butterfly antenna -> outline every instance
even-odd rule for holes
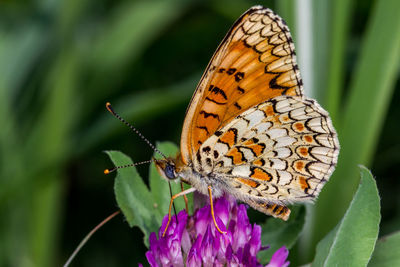
[[[159,150],[146,138],[132,125],[121,117],[118,113],[116,113],[109,102],[107,102],[106,105],[107,110],[115,117],[125,124],[126,125],[133,131],[143,140],[155,151],[159,154],[165,158],[168,158]]]
[[[108,174],[113,172],[117,170],[117,169],[128,168],[126,167],[131,167],[144,164],[150,163],[154,160],[146,160],[148,161],[144,161],[135,163],[127,164],[128,165],[117,166],[111,169],[106,169],[104,170],[104,174]]]
[[[172,200],[173,193],[172,195],[172,190],[171,183],[172,182],[168,181],[169,189],[171,198]],[[173,207],[175,215],[176,221],[177,223],[178,221],[177,214],[175,206],[175,204],[173,201]]]
[[[66,267],[70,265],[70,264],[77,254],[88,241],[95,232],[99,229],[106,223],[116,216],[120,213],[120,209],[109,216],[101,222],[87,234],[74,251],[63,266],[64,267]]]

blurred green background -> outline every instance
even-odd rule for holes
[[[140,1],[80,0],[27,0],[23,1],[3,0],[0,6],[0,266],[58,266],[63,264],[82,238],[98,223],[117,209],[113,191],[113,176],[104,176],[103,169],[113,166],[102,151],[112,149],[124,151],[136,162],[150,159],[153,152],[149,147],[106,111],[105,104],[109,100],[118,112],[135,125],[151,142],[169,140],[178,144],[186,107],[205,66],[232,23],[252,5],[261,4],[274,10],[286,20],[293,33],[307,94],[316,98],[330,112],[339,134],[342,149],[337,170],[323,191],[316,205],[308,207],[307,224],[299,246],[291,250],[290,260],[295,264],[309,262],[315,252],[315,245],[341,218],[358,184],[357,164],[366,164],[376,177],[382,200],[381,236],[400,228],[400,181],[397,177],[400,160],[399,122],[400,114],[399,66],[400,60],[400,0],[366,0],[252,1],[242,0],[234,1],[144,0]],[[120,215],[101,229],[78,255],[71,266],[122,266],[145,262],[143,236],[137,228],[132,230]],[[138,171],[147,178],[148,166],[141,166]],[[252,213],[256,220],[260,220],[260,214]]]

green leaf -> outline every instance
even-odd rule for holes
[[[368,265],[370,267],[385,267],[400,266],[400,255],[399,251],[400,245],[400,231],[396,232],[386,236],[379,239],[375,247],[375,250],[372,256],[371,260]]]
[[[144,234],[144,242],[148,247],[148,238],[151,232],[156,232],[160,226],[161,216],[153,200],[151,193],[134,167],[125,168],[119,169],[115,180],[114,189],[118,206],[119,206],[130,226],[138,226]],[[116,166],[121,166],[132,163],[131,159],[122,153],[117,151],[106,151],[106,152]]]
[[[358,184],[357,164],[363,164],[367,165],[371,162],[392,96],[398,76],[400,63],[400,20],[397,12],[400,8],[400,0],[375,1],[362,44],[358,61],[352,75],[350,86],[346,91],[345,103],[342,103],[338,120],[334,120],[334,124],[337,128],[341,147],[337,168],[330,180],[323,189],[316,205],[315,222],[313,242],[315,243],[339,222],[352,198]]]
[[[300,234],[303,228],[305,221],[305,206],[294,206],[292,210],[289,220],[286,222],[280,219],[273,218],[269,218],[265,224],[261,225],[262,229],[262,234],[261,239],[263,245],[269,245],[270,248],[259,253],[258,256],[261,260],[264,263],[268,262],[271,258],[274,252],[278,249],[283,246],[290,248],[294,245]]]
[[[168,213],[171,196],[168,184],[159,174],[153,162],[150,167],[150,171],[149,182],[151,190],[150,191],[134,167],[124,168],[118,169],[114,187],[117,202],[125,217],[131,227],[138,226],[144,234],[144,240],[147,247],[148,245],[148,237],[151,232],[157,232],[162,222],[163,217]],[[122,153],[117,151],[106,151],[115,165],[116,166],[123,166],[132,163],[131,159]],[[158,143],[157,148],[163,153],[168,156],[176,156],[178,152],[178,148],[175,144],[168,142]],[[179,198],[174,201],[177,212],[185,208],[184,198]],[[173,181],[171,182],[172,194],[175,194],[181,191],[180,184]],[[155,152],[154,158],[161,157]]]
[[[350,205],[340,223],[318,244],[315,259],[312,266],[366,266],[371,257],[379,231],[380,215],[380,199],[374,178],[367,168],[361,166],[361,182],[357,191]]]
[[[345,78],[345,68],[343,67],[346,63],[347,58],[346,49],[349,44],[349,34],[348,34],[352,27],[350,21],[352,19],[354,11],[355,1],[341,0],[337,0],[325,4],[330,12],[330,14],[324,14],[326,17],[320,17],[319,22],[323,20],[328,20],[330,24],[330,28],[325,28],[326,39],[329,43],[325,43],[324,51],[319,51],[321,56],[323,56],[326,60],[325,65],[321,64],[316,69],[317,73],[316,78],[316,83],[319,88],[326,88],[326,92],[320,92],[320,94],[324,94],[324,101],[332,119],[335,123],[340,110],[340,100],[342,97],[343,86]],[[319,77],[318,73],[323,73],[323,77]],[[314,46],[318,47],[317,39]]]
[[[80,71],[80,61],[78,55],[73,49],[69,50],[65,49],[55,60],[52,70],[48,72],[46,81],[41,92],[47,91],[47,96],[41,106],[41,111],[33,128],[29,131],[29,135],[24,140],[23,150],[28,162],[32,163],[29,169],[30,175],[24,177],[33,180],[21,185],[29,189],[28,183],[32,183],[32,191],[27,193],[32,196],[29,209],[31,213],[28,219],[30,223],[30,241],[32,260],[38,266],[53,266],[54,259],[49,258],[57,241],[56,235],[59,222],[57,213],[61,212],[64,203],[62,194],[65,176],[62,171],[65,163],[65,158],[73,147],[70,142],[70,137],[73,132],[77,122],[76,117],[80,110],[80,106],[75,99],[77,92],[77,83]],[[74,102],[74,109],[71,109],[71,102]]]
[[[278,14],[284,19],[290,30],[291,35],[295,42],[296,42],[297,37],[296,20],[296,3],[295,1],[287,0],[281,0],[276,2],[276,10],[273,10]]]
[[[164,215],[168,213],[169,205],[171,198],[168,183],[165,179],[161,177],[156,168],[153,162],[150,167],[150,171],[149,182],[154,202],[157,206],[160,211],[160,213]],[[163,153],[168,156],[175,157],[178,152],[178,147],[174,143],[170,142],[162,142],[157,144],[157,148]],[[185,208],[184,200],[182,196],[174,200],[177,213],[178,212]],[[172,194],[175,194],[181,191],[180,183],[173,181],[171,181]],[[155,152],[155,158],[160,158],[162,157]]]

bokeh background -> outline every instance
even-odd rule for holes
[[[312,259],[316,243],[339,221],[359,182],[357,164],[366,164],[376,177],[382,200],[381,236],[400,229],[400,185],[398,171],[400,160],[400,94],[399,85],[400,41],[400,2],[396,0],[292,0],[267,1],[121,0],[117,1],[103,0],[2,0],[0,4],[0,266],[61,266],[83,237],[102,220],[117,209],[113,191],[113,175],[105,176],[103,170],[112,166],[103,150],[116,149],[129,154],[135,162],[149,159],[154,152],[133,133],[106,111],[105,104],[109,100],[118,112],[135,125],[152,142],[168,140],[178,144],[186,107],[200,77],[212,54],[233,22],[252,5],[261,4],[274,10],[286,20],[293,33],[307,95],[314,97],[330,112],[339,134],[342,147],[338,168],[331,180],[324,189],[316,205],[308,207],[307,225],[298,246],[291,250],[290,259],[294,265],[306,263]],[[121,215],[99,230],[80,253],[71,266],[136,266],[137,262],[145,262],[142,232],[135,228],[131,229]],[[148,166],[141,166],[138,171],[147,178]],[[254,220],[265,220],[261,215],[253,212]]]

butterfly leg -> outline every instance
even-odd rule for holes
[[[217,224],[215,218],[213,205],[212,192],[211,186],[208,186],[208,189],[210,201],[211,213],[213,220],[215,226],[218,231],[222,234],[225,234],[228,233],[221,230],[220,229]]]
[[[166,226],[165,228],[162,236],[164,237],[168,228],[169,224],[171,220],[171,212],[174,199],[175,199],[180,196],[184,196],[185,195],[193,192],[197,190],[196,189],[192,187],[179,193],[172,196],[170,201],[168,217],[168,221]]]
[[[189,213],[188,206],[188,200],[186,195],[182,196],[184,197],[185,205],[185,209],[187,213]],[[182,181],[180,182],[181,186],[181,190],[183,193],[184,189],[183,182]]]

